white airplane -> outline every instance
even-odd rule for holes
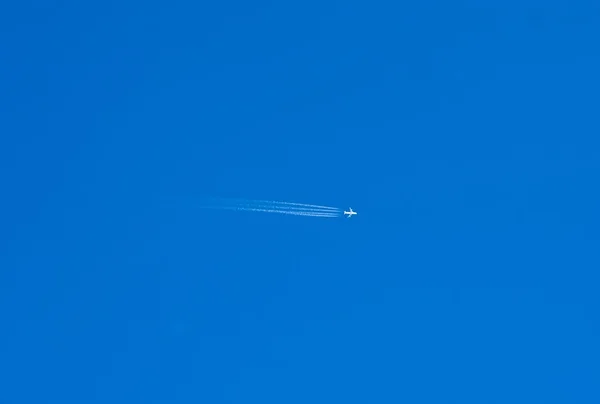
[[[347,217],[349,218],[353,215],[354,215],[358,214],[351,209],[353,208],[349,208],[349,211],[344,211],[344,214],[349,216]]]

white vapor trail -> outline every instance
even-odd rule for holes
[[[299,203],[288,202],[276,201],[255,201],[255,202],[272,204],[275,205],[284,205],[294,207],[292,206],[307,208],[311,208],[315,209],[324,210],[339,211],[339,209],[334,207],[325,206]]]
[[[272,209],[284,210],[305,212],[338,213],[340,212],[339,209],[329,209],[309,207],[295,206],[282,205],[276,204],[265,204],[263,203],[259,204],[247,203],[235,205],[234,206],[253,208]]]
[[[318,205],[277,201],[255,200],[240,199],[224,200],[213,201],[213,206],[205,206],[205,208],[241,211],[261,212],[270,213],[276,213],[296,216],[317,217],[338,217],[342,214],[340,209],[333,207]]]
[[[290,215],[298,216],[317,217],[329,217],[331,218],[340,216],[336,213],[332,213],[309,211],[296,211],[290,210],[268,209],[263,208],[241,207],[235,207],[231,208],[225,208],[227,209],[231,209],[239,211],[266,212],[264,213],[276,213]]]
[[[304,209],[317,210],[340,211],[340,209],[333,207],[320,205],[308,204],[292,202],[279,201],[259,200],[235,199],[223,200],[224,204],[234,205],[244,204],[245,205],[259,205],[276,206],[280,207]]]

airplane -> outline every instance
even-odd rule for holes
[[[349,218],[353,215],[354,215],[358,214],[351,209],[353,208],[349,208],[349,211],[344,211],[344,214],[349,216],[347,217]]]

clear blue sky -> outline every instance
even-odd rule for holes
[[[0,403],[600,403],[599,241],[600,107],[600,7],[597,1],[301,1],[117,1],[6,1],[0,9]],[[283,200],[354,208],[360,214],[352,219],[324,219],[198,209],[207,196]]]

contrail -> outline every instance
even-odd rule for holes
[[[258,208],[254,207],[234,206],[217,206],[213,207],[205,207],[207,208],[227,210],[242,211],[262,212],[269,213],[277,213],[291,215],[299,216],[322,217],[339,217],[339,213],[320,212],[304,211],[297,211],[276,209]]]
[[[308,204],[292,202],[279,201],[259,200],[235,199],[231,199],[229,200],[225,200],[224,202],[232,204],[259,205],[264,205],[291,208],[313,210],[341,211],[339,210],[341,209],[333,207],[320,205]]]
[[[229,209],[240,211],[264,212],[267,213],[276,213],[290,215],[298,216],[317,217],[327,217],[331,218],[335,217],[339,217],[339,214],[335,213],[327,213],[304,211],[294,211],[274,209],[255,208],[247,207],[235,207],[231,208],[224,208]]]
[[[296,216],[317,217],[327,217],[331,218],[341,216],[341,210],[337,208],[328,206],[308,204],[290,202],[258,200],[237,199],[213,200],[212,206],[204,206],[204,208],[243,211],[272,213],[276,213]]]
[[[281,205],[273,204],[263,204],[245,203],[232,206],[236,206],[252,208],[275,209],[282,210],[299,211],[310,212],[333,213],[338,213],[341,211],[338,209],[329,209],[308,207],[296,206]]]
[[[308,208],[322,209],[325,210],[339,211],[339,209],[334,207],[325,206],[299,203],[288,202],[276,201],[255,201],[257,202],[261,202],[270,203],[276,205],[281,205],[294,206]]]

